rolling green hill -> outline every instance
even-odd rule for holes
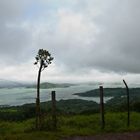
[[[112,101],[105,103],[105,128],[101,130],[101,117],[99,112],[100,110],[99,104],[92,101],[89,101],[77,99],[63,100],[57,101],[56,105],[57,109],[57,130],[55,131],[52,127],[51,105],[51,101],[41,103],[41,111],[43,115],[43,126],[41,131],[37,131],[35,128],[35,104],[27,104],[20,106],[6,107],[0,108],[0,140],[28,140],[32,139],[37,140],[46,140],[44,139],[53,140],[61,140],[66,137],[73,136],[88,136],[105,133],[111,132],[111,133],[131,131],[140,131],[140,112],[139,108],[140,106],[140,102],[134,102],[133,106],[134,110],[132,109],[130,113],[130,127],[127,127],[127,121],[126,102],[125,98],[121,99],[119,97],[115,97]],[[123,110],[120,109],[123,108]]]
[[[124,88],[104,88],[104,96],[107,97],[112,97],[125,96],[126,94],[126,89]],[[74,93],[74,95],[82,96],[83,97],[99,97],[100,95],[99,89],[96,89],[88,91],[81,93]],[[130,96],[140,96],[140,88],[130,88]]]

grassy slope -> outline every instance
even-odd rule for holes
[[[116,132],[135,131],[140,131],[140,113],[136,113],[134,112],[132,113],[131,114],[131,124],[129,128],[127,128],[126,124],[127,120],[125,119],[127,118],[126,113],[108,113],[105,115],[106,121],[106,126],[104,130],[101,130],[100,125],[100,114],[88,115],[84,115],[64,116],[59,116],[58,127],[58,129],[55,133],[51,130],[37,131],[33,130],[34,126],[34,119],[28,120],[29,121],[17,122],[3,122],[5,121],[0,122],[0,140],[32,140],[30,139],[37,140],[46,140],[46,139],[50,140],[54,140],[61,139],[64,137],[75,135],[91,135],[104,133],[109,132]],[[46,120],[46,127],[50,129],[51,125],[50,121]]]

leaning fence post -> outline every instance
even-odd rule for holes
[[[57,128],[57,124],[56,111],[56,96],[55,91],[52,91],[52,117],[53,129],[56,129]]]
[[[103,95],[104,97],[103,92],[103,86],[100,86],[100,105],[101,119],[101,128],[104,129],[105,125],[104,112],[104,102]]]
[[[129,89],[127,84],[124,79],[123,81],[126,87],[127,97],[127,124],[128,128],[130,124],[130,112],[129,99]]]

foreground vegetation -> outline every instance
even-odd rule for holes
[[[81,136],[84,135],[92,135],[105,133],[112,132],[116,133],[117,132],[136,131],[140,131],[140,113],[136,113],[136,112],[131,113],[131,123],[129,128],[127,127],[126,122],[127,117],[125,112],[121,113],[122,112],[116,113],[112,113],[110,112],[105,114],[106,125],[104,130],[101,129],[100,124],[100,114],[98,113],[91,115],[62,115],[58,117],[58,119],[57,130],[53,131],[51,123],[52,125],[51,117],[47,116],[44,122],[44,129],[41,131],[36,131],[34,128],[35,123],[35,119],[31,119],[24,121],[19,122],[11,121],[1,121],[0,124],[0,140],[32,140],[30,139],[37,140],[46,140],[44,139],[53,140],[57,140],[62,139],[66,137],[77,135]]]
[[[130,96],[130,127],[127,127],[127,102],[125,94],[124,89],[117,89],[118,90],[111,89],[107,89],[108,93],[106,92],[109,96],[115,92],[115,96],[105,104],[105,128],[101,130],[100,109],[100,105],[92,101],[88,101],[77,99],[63,100],[57,101],[56,105],[57,109],[57,130],[54,130],[52,123],[51,110],[51,101],[41,103],[42,121],[43,126],[41,131],[37,131],[35,128],[35,115],[36,117],[35,108],[35,104],[26,104],[21,106],[3,107],[0,108],[0,140],[44,140],[48,139],[49,140],[60,140],[66,137],[78,135],[80,136],[87,135],[91,135],[107,133],[112,132],[116,133],[117,132],[123,132],[140,131],[140,95],[139,93],[140,89],[132,89]]]

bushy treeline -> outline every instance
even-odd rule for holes
[[[57,112],[58,115],[69,115],[80,114],[95,113],[99,112],[99,104],[96,103],[92,101],[89,101],[77,99],[72,99],[68,100],[61,100],[56,102]],[[20,121],[35,117],[36,113],[36,108],[35,104],[27,104],[20,106],[4,107],[0,109],[0,119],[3,120]],[[47,101],[49,102],[45,102],[41,103],[41,114],[44,115],[50,115],[52,110],[51,107],[51,101]]]
[[[124,97],[115,97],[110,100],[106,103],[106,108],[108,111],[112,111],[116,112],[117,111],[121,111],[122,112],[127,111],[127,99],[124,95]],[[140,97],[136,96],[132,96],[130,99],[130,111],[140,112]]]
[[[25,120],[31,118],[35,116],[35,107],[31,105],[26,105],[26,108],[25,106],[11,107],[1,108],[0,111],[0,120],[17,121],[20,121]]]
[[[92,101],[89,101],[77,99],[71,99],[69,100],[63,100],[57,101],[56,105],[57,109],[57,115],[67,115],[82,114],[84,115],[98,113],[100,112],[100,105]],[[16,121],[20,121],[35,117],[36,115],[35,104],[27,104],[20,106],[6,107],[0,108],[0,118],[1,120]],[[114,97],[114,98],[108,101],[105,105],[105,112],[123,112],[127,111],[127,106],[126,97]],[[51,115],[51,110],[52,112],[51,105],[51,101],[47,101],[49,102],[45,102],[41,103],[41,111],[42,115]],[[136,98],[131,98],[130,103],[130,111],[140,112],[140,98],[134,99]]]

